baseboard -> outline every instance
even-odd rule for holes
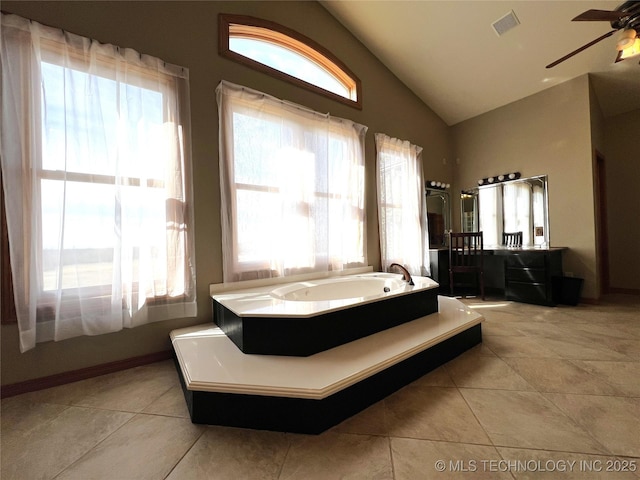
[[[623,294],[636,295],[640,295],[640,289],[632,288],[631,288],[609,287],[606,293],[609,294]]]
[[[53,387],[86,379],[131,368],[145,365],[172,358],[172,352],[168,350],[93,366],[71,371],[16,383],[0,386],[0,398],[5,398],[21,394]]]
[[[632,288],[609,287],[603,294],[600,298],[596,298],[580,297],[580,303],[591,305],[599,305],[602,301],[606,295],[615,294],[620,294],[629,295],[640,296],[640,289]]]
[[[438,343],[376,373],[344,388],[322,399],[217,392],[187,389],[185,377],[176,354],[175,361],[176,367],[192,422],[198,424],[220,425],[233,427],[307,434],[318,434],[336,425],[456,357],[482,342],[482,326],[478,323]]]
[[[585,297],[581,297],[579,301],[579,303],[591,305],[596,305],[600,304],[600,299]]]

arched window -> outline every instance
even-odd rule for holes
[[[357,108],[361,108],[361,82],[345,65],[326,49],[303,35],[276,23],[248,16],[219,14],[219,49],[221,55],[251,67]]]

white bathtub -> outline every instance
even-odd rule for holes
[[[438,288],[438,284],[429,277],[413,276],[415,285],[412,286],[405,282],[400,274],[373,272],[362,274],[295,282],[276,286],[265,286],[242,290],[225,292],[212,295],[213,299],[226,307],[239,316],[257,316],[262,317],[277,316],[306,318],[333,311],[352,307],[356,305],[374,302],[397,296]]]
[[[390,276],[383,276],[377,274],[367,276],[363,275],[348,277],[343,277],[296,283],[277,288],[271,291],[271,296],[287,301],[302,301],[311,302],[361,298],[362,299],[404,292],[406,283],[403,279]]]
[[[213,295],[214,321],[244,353],[252,353],[306,356],[403,323],[437,312],[438,308],[437,295],[438,284],[429,277],[413,276],[414,285],[409,285],[399,274],[370,273],[314,280],[307,280],[274,286],[264,286],[238,291],[229,291]]]

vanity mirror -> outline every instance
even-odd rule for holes
[[[426,199],[429,237],[429,244],[430,248],[436,248],[440,246],[446,246],[447,238],[445,234],[451,227],[450,199],[449,192],[441,189],[426,188]]]
[[[463,232],[483,230],[485,246],[497,246],[502,245],[502,232],[522,232],[522,247],[549,247],[549,241],[548,198],[547,175],[539,176],[480,186],[467,191],[463,191],[461,195],[461,227]]]

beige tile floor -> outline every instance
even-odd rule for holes
[[[484,314],[483,343],[321,435],[313,436],[191,424],[173,364],[168,361],[2,400],[1,409],[1,479],[13,479],[174,479],[306,479],[356,478],[369,479],[471,478],[524,479],[587,478],[640,479],[640,297],[610,296],[601,305],[551,308],[493,300],[484,301],[464,300]]]

